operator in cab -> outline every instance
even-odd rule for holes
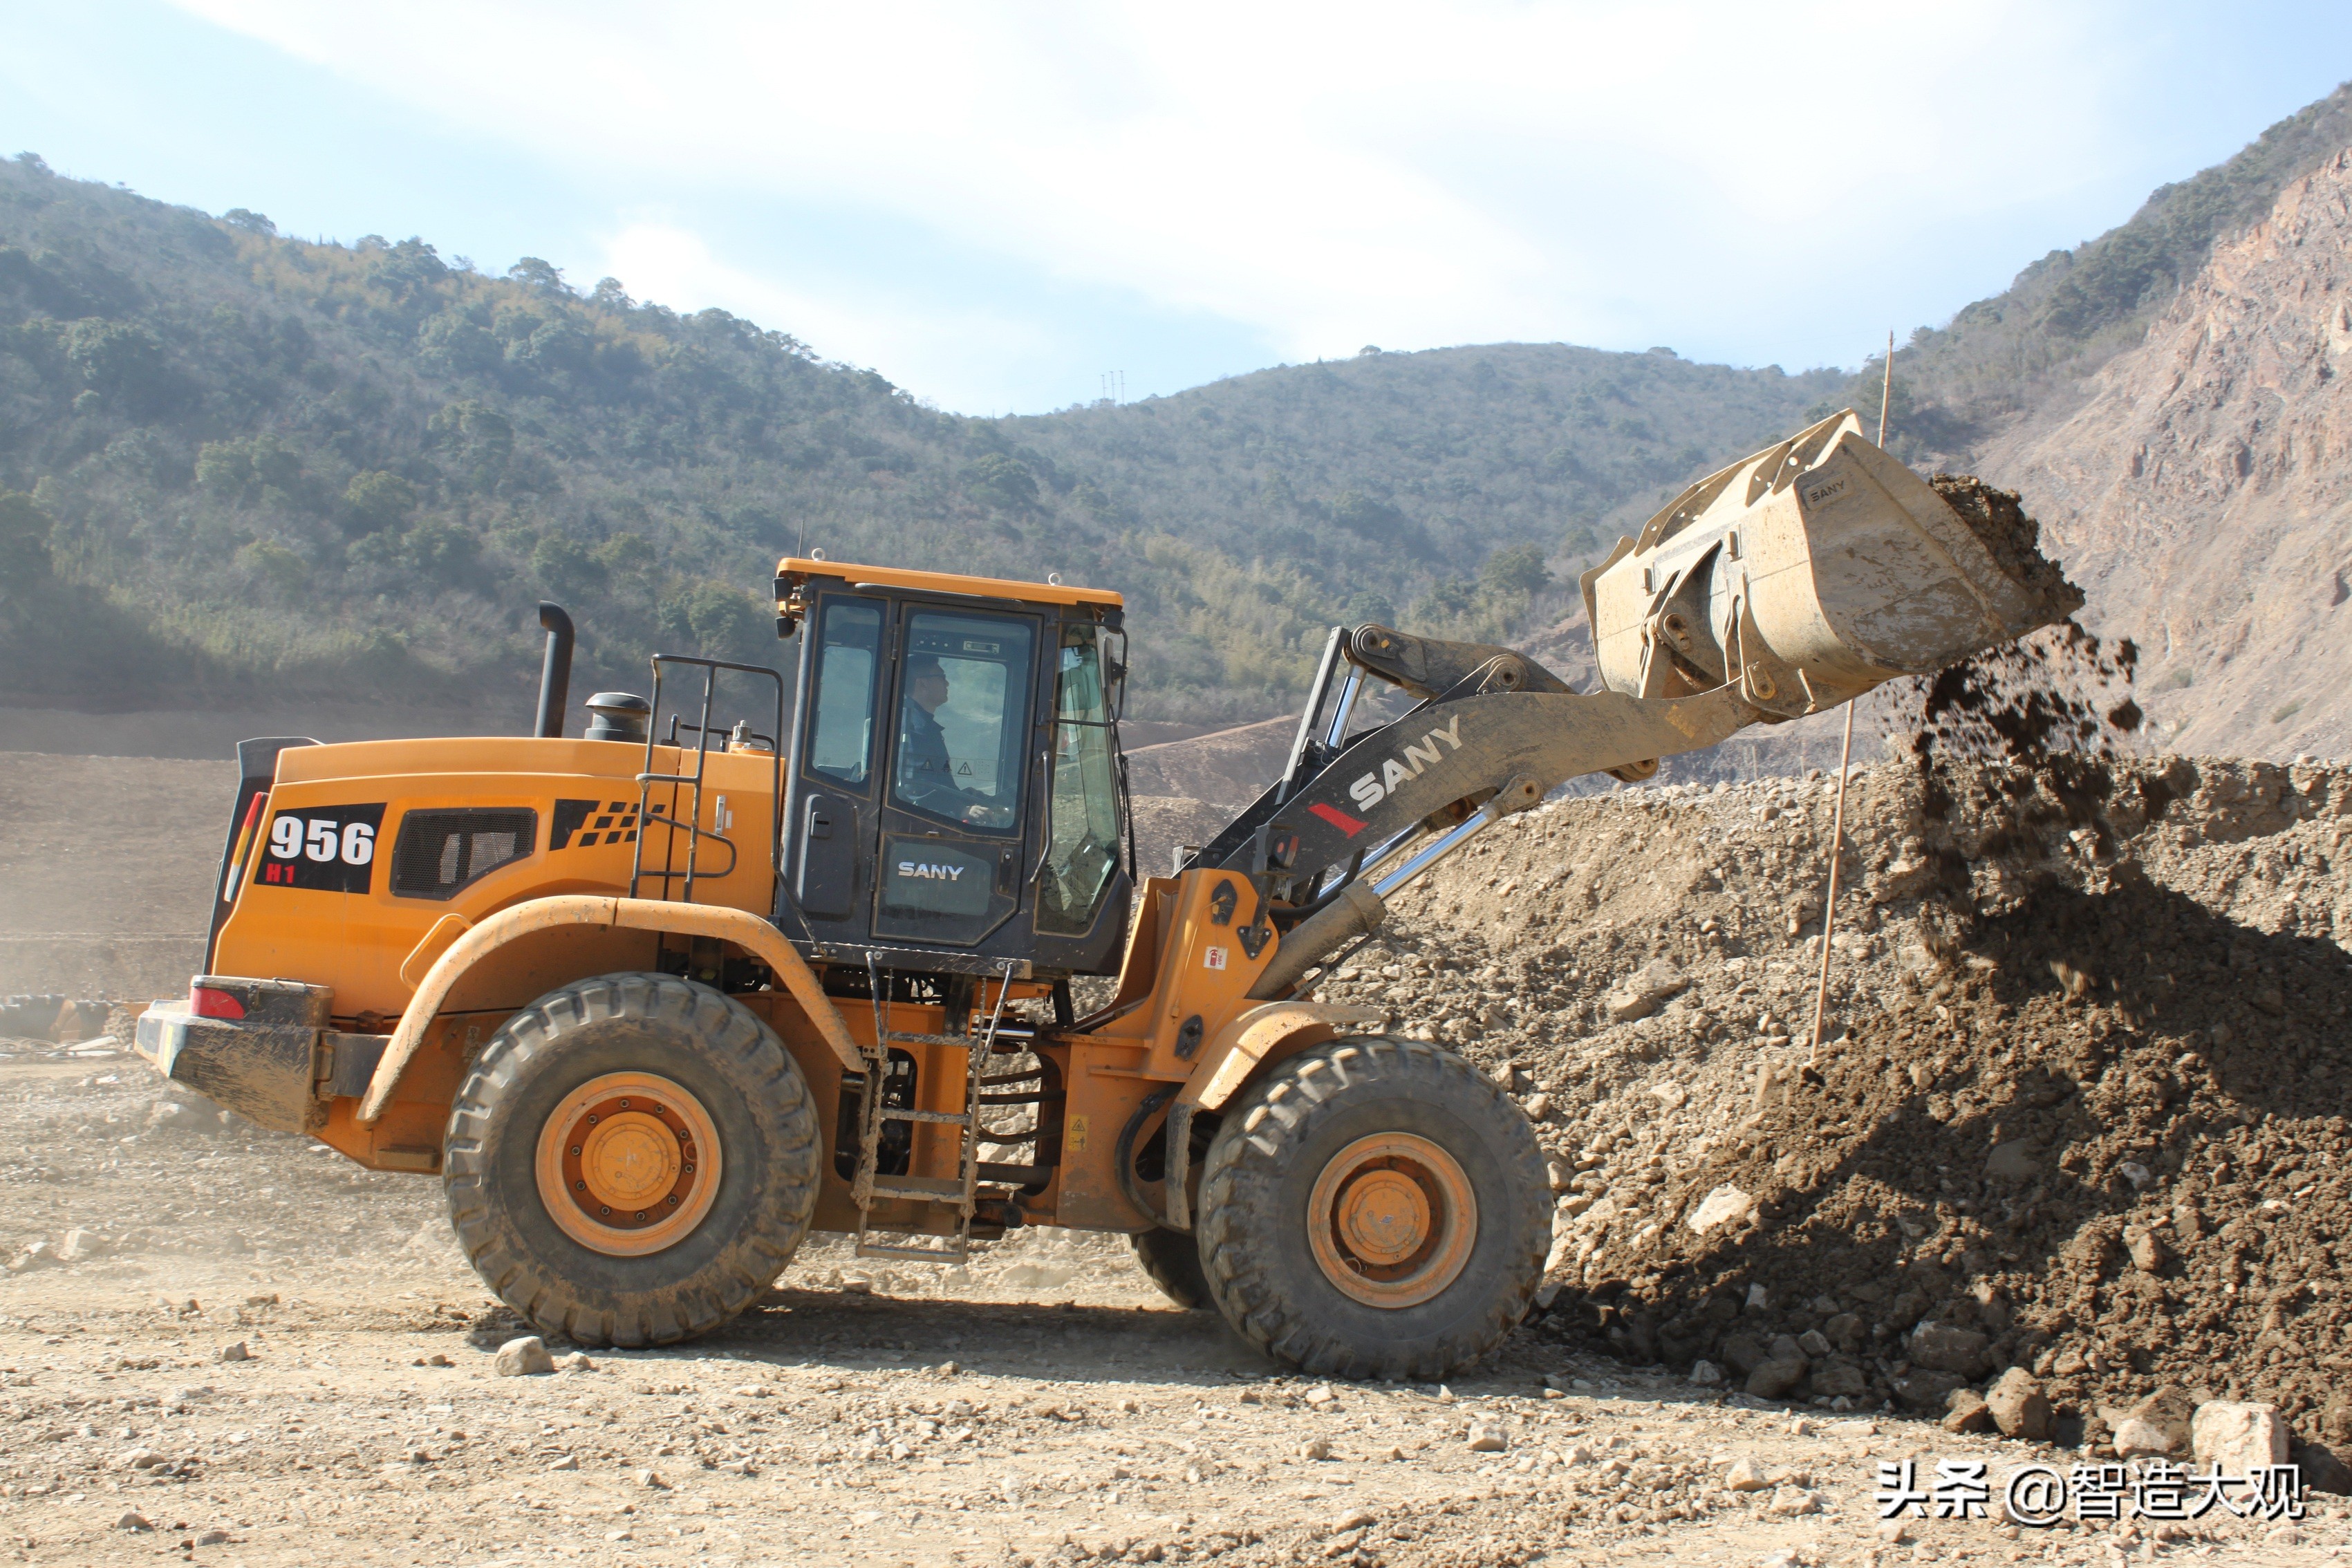
[[[952,701],[951,687],[944,668],[938,658],[919,654],[907,662],[897,758],[898,798],[925,811],[978,825],[1002,826],[1010,822],[1011,810],[982,795],[956,784],[945,732],[936,714]]]

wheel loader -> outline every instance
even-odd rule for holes
[[[535,734],[333,744],[282,738],[244,742],[204,973],[137,1021],[138,1050],[154,1068],[265,1127],[314,1138],[366,1167],[439,1178],[463,1249],[489,1288],[540,1329],[588,1345],[651,1346],[707,1332],[760,1300],[813,1228],[854,1236],[860,1256],[950,1263],[1016,1226],[1124,1232],[1154,1281],[1184,1307],[1213,1308],[1264,1351],[1318,1374],[1435,1378],[1480,1356],[1519,1321],[1540,1280],[1551,1216],[1544,1160],[1522,1109],[1463,1059],[1370,1008],[1315,1001],[1317,981],[1381,926],[1385,902],[1475,836],[1584,773],[1635,781],[1751,723],[1793,720],[2019,636],[2074,608],[1978,536],[1931,487],[1864,438],[1848,411],[1692,485],[1580,580],[1602,680],[1581,694],[1519,653],[1361,625],[1331,631],[1284,769],[1261,797],[1164,876],[1136,864],[1119,732],[1126,644],[1120,595],[1107,590],[793,556],[779,563],[774,593],[788,669],[656,655],[647,694],[597,693],[583,737],[565,735],[571,624],[552,605]],[[1072,981],[1115,976],[1108,1000],[1080,1013]],[[1372,716],[1382,689],[1410,701],[1399,718]]]

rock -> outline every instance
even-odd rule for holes
[[[1751,1195],[1735,1184],[1726,1184],[1713,1189],[1690,1211],[1685,1223],[1691,1231],[1702,1234],[1717,1226],[1739,1221],[1752,1212],[1755,1203]]]
[[[1327,1440],[1318,1438],[1300,1444],[1297,1451],[1297,1458],[1305,1461],[1316,1462],[1330,1459],[1332,1448]]]
[[[555,1364],[542,1340],[535,1335],[510,1339],[500,1346],[494,1358],[493,1370],[497,1376],[548,1374],[555,1372]]]
[[[2155,1173],[2147,1165],[2137,1162],[2126,1161],[2119,1163],[2116,1168],[2118,1173],[2125,1177],[2136,1191],[2143,1190],[2155,1180]]]
[[[577,1471],[580,1466],[576,1456],[568,1454],[559,1458],[548,1467],[551,1471]]]
[[[232,1538],[226,1529],[211,1526],[194,1537],[194,1544],[198,1546],[226,1544]]]
[[[1551,1190],[1557,1193],[1565,1192],[1573,1181],[1575,1173],[1572,1165],[1558,1159],[1548,1162],[1548,1177]]]
[[[1812,1514],[1821,1511],[1817,1494],[1799,1487],[1784,1486],[1776,1489],[1769,1507],[1769,1511],[1775,1515],[1790,1517]]]
[[[1506,1452],[1510,1446],[1507,1434],[1500,1425],[1492,1423],[1474,1423],[1469,1431],[1467,1446],[1472,1452]]]
[[[1862,1321],[1857,1314],[1851,1312],[1838,1312],[1829,1317],[1821,1329],[1835,1350],[1849,1355],[1858,1353],[1861,1347],[1863,1331]]]
[[[1724,1481],[1726,1489],[1735,1492],[1745,1493],[1766,1489],[1769,1485],[1763,1468],[1753,1458],[1744,1456],[1734,1460],[1726,1472]]]
[[[122,1457],[121,1463],[129,1468],[143,1469],[152,1468],[161,1461],[162,1456],[151,1448],[141,1447],[131,1451]]]
[[[1322,1406],[1333,1404],[1338,1399],[1336,1393],[1328,1383],[1318,1384],[1308,1391],[1305,1397],[1306,1403],[1312,1406]]]
[[[2152,1274],[2159,1272],[2168,1260],[2168,1253],[2162,1239],[2151,1232],[2140,1231],[2132,1235],[2127,1240],[2127,1249],[2134,1266],[2143,1272]]]
[[[2137,1456],[2180,1458],[2190,1453],[2196,1402],[2179,1389],[2168,1385],[2160,1386],[2118,1415],[2105,1411],[2115,1430],[2112,1439],[2121,1458],[2136,1457],[2123,1454],[2126,1424],[2153,1431],[2155,1447],[2145,1434],[2134,1433],[2135,1452]]]
[[[121,1531],[141,1532],[152,1531],[155,1527],[144,1515],[134,1510],[123,1513],[115,1521],[114,1528]]]
[[[1604,1005],[1612,1023],[1625,1023],[1651,1016],[1667,1001],[1687,988],[1688,981],[1670,962],[1661,959],[1650,961],[1605,996]]]
[[[1851,1439],[1864,1438],[1878,1436],[1879,1429],[1876,1422],[1865,1419],[1855,1419],[1830,1424],[1824,1430],[1831,1436]]]
[[[1907,1408],[1923,1413],[1936,1413],[1946,1409],[1951,1392],[1967,1381],[1955,1373],[1937,1371],[1916,1370],[1892,1380],[1892,1386],[1898,1401]]]
[[[2198,1405],[2191,1422],[2193,1457],[2196,1464],[2210,1470],[2217,1467],[2228,1474],[2243,1476],[2258,1466],[2285,1464],[2289,1458],[2288,1426],[2274,1405],[2217,1401]]]
[[[1774,1359],[1761,1363],[1748,1375],[1744,1390],[1752,1396],[1767,1399],[1779,1399],[1788,1394],[1805,1380],[1809,1371],[1807,1364],[1801,1358],[1792,1361]]]
[[[1906,1521],[1899,1519],[1880,1521],[1874,1526],[1874,1532],[1877,1539],[1886,1543],[1896,1545],[1908,1543],[1914,1538]]]
[[[1932,1322],[1919,1325],[1909,1341],[1909,1358],[1916,1366],[1957,1374],[1966,1381],[1982,1371],[1989,1342],[1984,1334],[1951,1324]]]
[[[1377,1522],[1378,1515],[1369,1510],[1359,1508],[1345,1512],[1336,1517],[1326,1525],[1327,1533],[1338,1534],[1368,1527]]]
[[[1692,1384],[1701,1386],[1719,1386],[1725,1382],[1724,1373],[1720,1367],[1706,1360],[1701,1359],[1694,1362],[1687,1377]]]
[[[2053,1433],[2053,1409],[2033,1376],[2022,1367],[2011,1367],[1987,1391],[1985,1399],[1998,1429],[2006,1436],[2033,1441],[2046,1441]]]
[[[1816,1363],[1811,1370],[1811,1389],[1813,1395],[1832,1399],[1843,1397],[1858,1400],[1865,1396],[1869,1390],[1868,1375],[1861,1364],[1851,1357],[1833,1355]]]
[[[637,1485],[649,1489],[665,1490],[669,1489],[669,1483],[650,1468],[636,1471],[635,1479]]]
[[[2293,1450],[2293,1462],[2299,1468],[2305,1489],[2340,1495],[2352,1494],[2352,1468],[2329,1447],[2316,1442],[2296,1445]]]
[[[1541,1121],[1548,1114],[1552,1105],[1551,1095],[1538,1091],[1525,1101],[1525,1112],[1530,1121]]]
[[[67,1232],[58,1249],[58,1258],[61,1262],[71,1263],[89,1258],[103,1250],[103,1245],[93,1232],[84,1228],[77,1227]]]
[[[220,1364],[245,1362],[252,1359],[247,1342],[239,1341],[219,1348],[214,1353],[213,1360]]]
[[[1832,1345],[1819,1329],[1810,1329],[1797,1338],[1797,1345],[1808,1358],[1822,1358],[1832,1354]]]
[[[2145,1458],[2170,1456],[2174,1451],[2171,1439],[2159,1426],[2148,1422],[2127,1416],[2116,1423],[2110,1439],[2117,1458],[2127,1460]]]
[[[1998,1145],[1990,1152],[1983,1173],[1986,1177],[2021,1180],[2032,1176],[2037,1169],[2033,1157],[2033,1147],[2031,1140],[2018,1140]]]
[[[1769,1359],[1769,1353],[1761,1342],[1752,1334],[1739,1333],[1731,1335],[1725,1341],[1721,1352],[1723,1363],[1734,1377],[1743,1381],[1759,1365]]]
[[[564,1373],[583,1373],[596,1371],[595,1363],[583,1352],[575,1351],[554,1360],[553,1364],[557,1371]],[[757,1391],[763,1394],[767,1392],[763,1387]],[[438,1364],[448,1364],[445,1358]]]
[[[1964,1387],[1954,1391],[1948,1395],[1947,1412],[1940,1424],[1945,1431],[1957,1435],[1990,1431],[1995,1426],[1994,1418],[1986,1401],[1972,1390]]]
[[[1590,1194],[1571,1194],[1559,1199],[1556,1205],[1556,1214],[1572,1218],[1582,1215],[1593,1207],[1594,1200]]]

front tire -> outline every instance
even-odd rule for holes
[[[1549,1191],[1540,1148],[1522,1110],[1460,1057],[1422,1043],[1383,1036],[1333,1040],[1278,1064],[1228,1111],[1206,1160],[1198,1236],[1210,1294],[1235,1331],[1270,1354],[1321,1375],[1436,1379],[1492,1350],[1522,1317],[1539,1281],[1549,1235]]]
[[[750,1306],[783,1269],[806,1233],[818,1192],[820,1152],[815,1110],[797,1065],[771,1028],[741,1005],[708,987],[668,975],[632,973],[598,976],[553,991],[516,1015],[492,1037],[458,1089],[445,1140],[445,1185],[457,1234],[470,1261],[492,1289],[539,1329],[590,1345],[665,1344],[710,1331]]]

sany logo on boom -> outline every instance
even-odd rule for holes
[[[1446,753],[1437,743],[1441,740],[1457,752],[1463,745],[1458,731],[1462,716],[1457,713],[1446,726],[1428,731],[1421,742],[1405,744],[1400,755],[1386,760],[1378,775],[1368,773],[1349,784],[1349,793],[1360,809],[1370,810],[1403,784],[1418,777],[1426,767],[1441,762]]]

